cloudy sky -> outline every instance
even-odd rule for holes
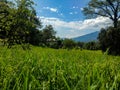
[[[36,5],[35,4],[35,8],[37,12],[37,16],[40,17],[41,21],[42,21],[43,25],[47,25],[49,24],[53,25],[54,29],[57,33],[57,37],[58,36],[62,38],[70,38],[84,35],[92,32],[99,31],[101,27],[102,28],[103,28],[110,24],[110,20],[107,18],[102,17],[98,17],[93,19],[86,19],[82,12],[83,8],[84,7],[88,5],[86,4],[90,1],[88,0],[34,0]]]

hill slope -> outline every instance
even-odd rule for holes
[[[97,41],[97,36],[98,38],[99,31],[97,31],[95,32],[81,36],[73,38],[71,39],[73,40],[79,42],[77,41],[83,42],[96,41]]]

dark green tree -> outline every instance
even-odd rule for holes
[[[5,45],[7,41],[8,32],[10,29],[10,27],[12,19],[11,13],[12,11],[12,7],[13,3],[9,1],[5,0],[0,0],[0,39],[2,39],[2,41],[4,44]]]
[[[64,39],[63,42],[63,48],[68,49],[72,49],[76,47],[76,42],[72,41],[74,40],[68,39]]]
[[[81,49],[83,49],[84,48],[84,44],[86,43],[82,42],[77,42],[77,46]]]
[[[30,33],[30,38],[29,43],[36,46],[42,46],[43,42],[42,44],[42,38],[43,36],[42,31],[38,30],[31,30]]]
[[[5,39],[6,37],[6,30],[9,26],[8,25],[8,20],[7,20],[9,16],[10,11],[9,13],[10,8],[8,4],[7,0],[1,0],[0,3],[0,37],[1,39]]]
[[[57,49],[62,48],[63,44],[62,42],[64,41],[58,37],[59,38],[55,37],[55,39],[53,41],[49,42],[49,47],[52,48]]]
[[[116,55],[120,55],[120,41],[119,43],[120,39],[120,27],[117,28],[111,27],[108,28],[100,30],[102,31],[99,33],[98,40],[99,38],[99,42],[103,52],[105,52],[108,48],[108,54]]]
[[[33,45],[40,45],[40,44],[42,40],[41,41],[43,34],[41,33],[43,32],[38,29],[42,28],[42,24],[38,17],[37,16],[36,11],[34,9],[30,12],[32,12],[32,15],[30,17],[30,21],[34,24],[31,26],[34,26],[29,28],[29,33],[26,37],[26,42],[28,42]]]
[[[100,47],[98,43],[99,42],[91,41],[84,44],[84,49],[93,50],[99,50],[100,48],[98,47]]]
[[[118,26],[118,22],[120,18],[120,0],[91,0],[88,4],[88,6],[84,8],[83,13],[88,17],[94,17],[101,16],[110,18],[113,22],[114,27],[116,28]]]
[[[34,30],[36,30],[36,29],[41,27],[41,24],[39,20],[36,15],[36,13],[33,7],[34,4],[32,0],[17,0],[15,4],[16,5],[15,8],[12,8],[11,13],[11,21],[10,28],[11,29],[7,30],[7,42],[9,47],[10,47],[15,44],[22,44],[29,43],[31,35],[30,33]]]
[[[100,43],[100,47],[104,53],[107,49],[107,45],[108,47],[107,43],[108,45],[107,40],[107,36],[106,38],[107,34],[107,31],[103,28],[102,28],[98,36],[98,39]]]
[[[56,36],[55,38],[56,31],[55,33],[53,26],[52,28],[52,25],[46,25],[42,32],[43,32],[42,42],[46,45],[49,46],[49,43],[55,41]]]

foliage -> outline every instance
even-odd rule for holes
[[[106,35],[107,33],[105,29],[103,28],[102,28],[98,36],[98,39],[100,43],[100,46],[103,52],[104,52],[108,49],[107,48]]]
[[[82,49],[91,50],[100,50],[100,46],[98,42],[93,41],[87,42],[76,42],[70,39],[67,39],[63,40],[63,48],[69,49],[73,49],[73,48],[77,49],[81,49],[82,51]]]
[[[63,42],[63,48],[72,49],[76,47],[76,44],[73,40],[69,39],[64,39]]]
[[[30,38],[30,34],[31,30],[36,30],[36,28],[40,28],[41,27],[41,23],[36,16],[36,12],[33,7],[33,3],[34,4],[31,0],[16,0],[16,4],[15,2],[14,7],[9,7],[11,6],[6,3],[5,2],[6,7],[7,5],[9,9],[4,8],[4,6],[1,10],[5,11],[6,9],[6,12],[3,13],[4,16],[3,18],[4,20],[2,21],[5,21],[0,23],[2,23],[1,26],[5,28],[2,28],[0,34],[1,32],[1,37],[3,40],[4,38],[6,42],[7,40],[8,46],[9,47],[10,47],[15,44],[20,44],[29,43]],[[6,14],[7,11],[8,10],[7,18],[4,14]],[[2,15],[1,13],[0,17],[2,17]],[[9,25],[7,26],[4,25]]]
[[[30,38],[29,43],[33,45],[39,46],[40,45],[43,34],[42,33],[40,30],[31,30],[30,34]]]
[[[63,47],[63,40],[62,39],[58,37],[59,38],[56,38],[52,41],[49,42],[49,46],[48,47],[56,49],[59,49]]]
[[[56,33],[53,28],[52,25],[46,25],[42,32],[43,34],[42,41],[45,45],[49,46],[49,42],[55,41],[55,35]]]
[[[110,27],[106,29],[102,29],[98,37],[102,50],[105,51],[108,49],[108,54],[116,55],[120,55],[120,41],[119,43],[120,39],[120,28],[116,28]]]
[[[6,39],[6,30],[8,30],[9,26],[9,22],[8,18],[11,16],[9,16],[10,12],[10,8],[8,4],[10,4],[5,0],[1,0],[0,3],[0,38],[4,39],[5,37]]]
[[[90,42],[85,43],[83,48],[89,50],[100,50],[100,47],[98,42],[92,41]]]
[[[83,12],[85,12],[83,13],[89,17],[92,17],[101,16],[110,18],[113,22],[115,28],[116,27],[118,26],[118,21],[120,17],[120,0],[91,0],[88,4],[88,6],[84,8]]]
[[[80,48],[83,48],[84,46],[84,42],[77,42],[77,46]]]
[[[20,0],[22,1],[18,1],[17,4],[17,10],[15,10],[16,12],[17,13],[13,12],[15,13],[14,20],[11,26],[11,29],[9,33],[10,34],[8,40],[9,41],[13,43],[14,43],[14,41],[19,44],[26,43],[26,42],[29,43],[29,38],[28,38],[30,31],[34,29],[34,31],[37,27],[35,19],[36,15],[34,12],[34,10],[32,6],[33,2],[32,2],[29,0]],[[14,37],[11,37],[12,36]]]
[[[32,50],[26,51],[21,50],[21,47],[17,47],[13,49],[8,49],[5,47],[0,47],[0,89],[3,90],[31,90],[82,90],[119,90],[120,88],[120,61],[120,57],[109,56],[105,54],[103,54],[99,51],[91,51],[81,50],[83,51],[77,50],[69,50],[61,49],[57,50],[53,49],[36,47],[33,47]]]
[[[119,44],[120,36],[119,20],[120,18],[120,0],[91,0],[88,4],[88,6],[84,8],[83,13],[84,11],[84,14],[89,16],[90,15],[94,16],[92,17],[101,16],[110,18],[113,22],[114,27],[110,27],[106,29],[101,29],[101,31],[98,37],[102,50],[104,53],[107,49],[108,50],[108,54],[116,55],[120,55],[120,42]]]

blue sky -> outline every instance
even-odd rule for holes
[[[82,12],[81,11],[82,8],[86,6],[89,0],[34,0],[36,4],[36,7],[37,13],[39,16],[52,17],[59,18],[66,21],[71,21],[82,20],[86,17],[84,17]]]
[[[87,6],[87,3],[91,0],[34,0],[35,4],[35,8],[37,12],[37,16],[40,17],[41,21],[42,21],[43,25],[47,25],[49,24],[53,25],[54,29],[57,33],[57,36],[64,38],[70,38],[80,36],[93,32],[100,30],[100,28],[104,28],[110,21],[109,22],[108,18],[99,17],[92,19],[86,19],[82,12],[83,8],[83,7]]]

